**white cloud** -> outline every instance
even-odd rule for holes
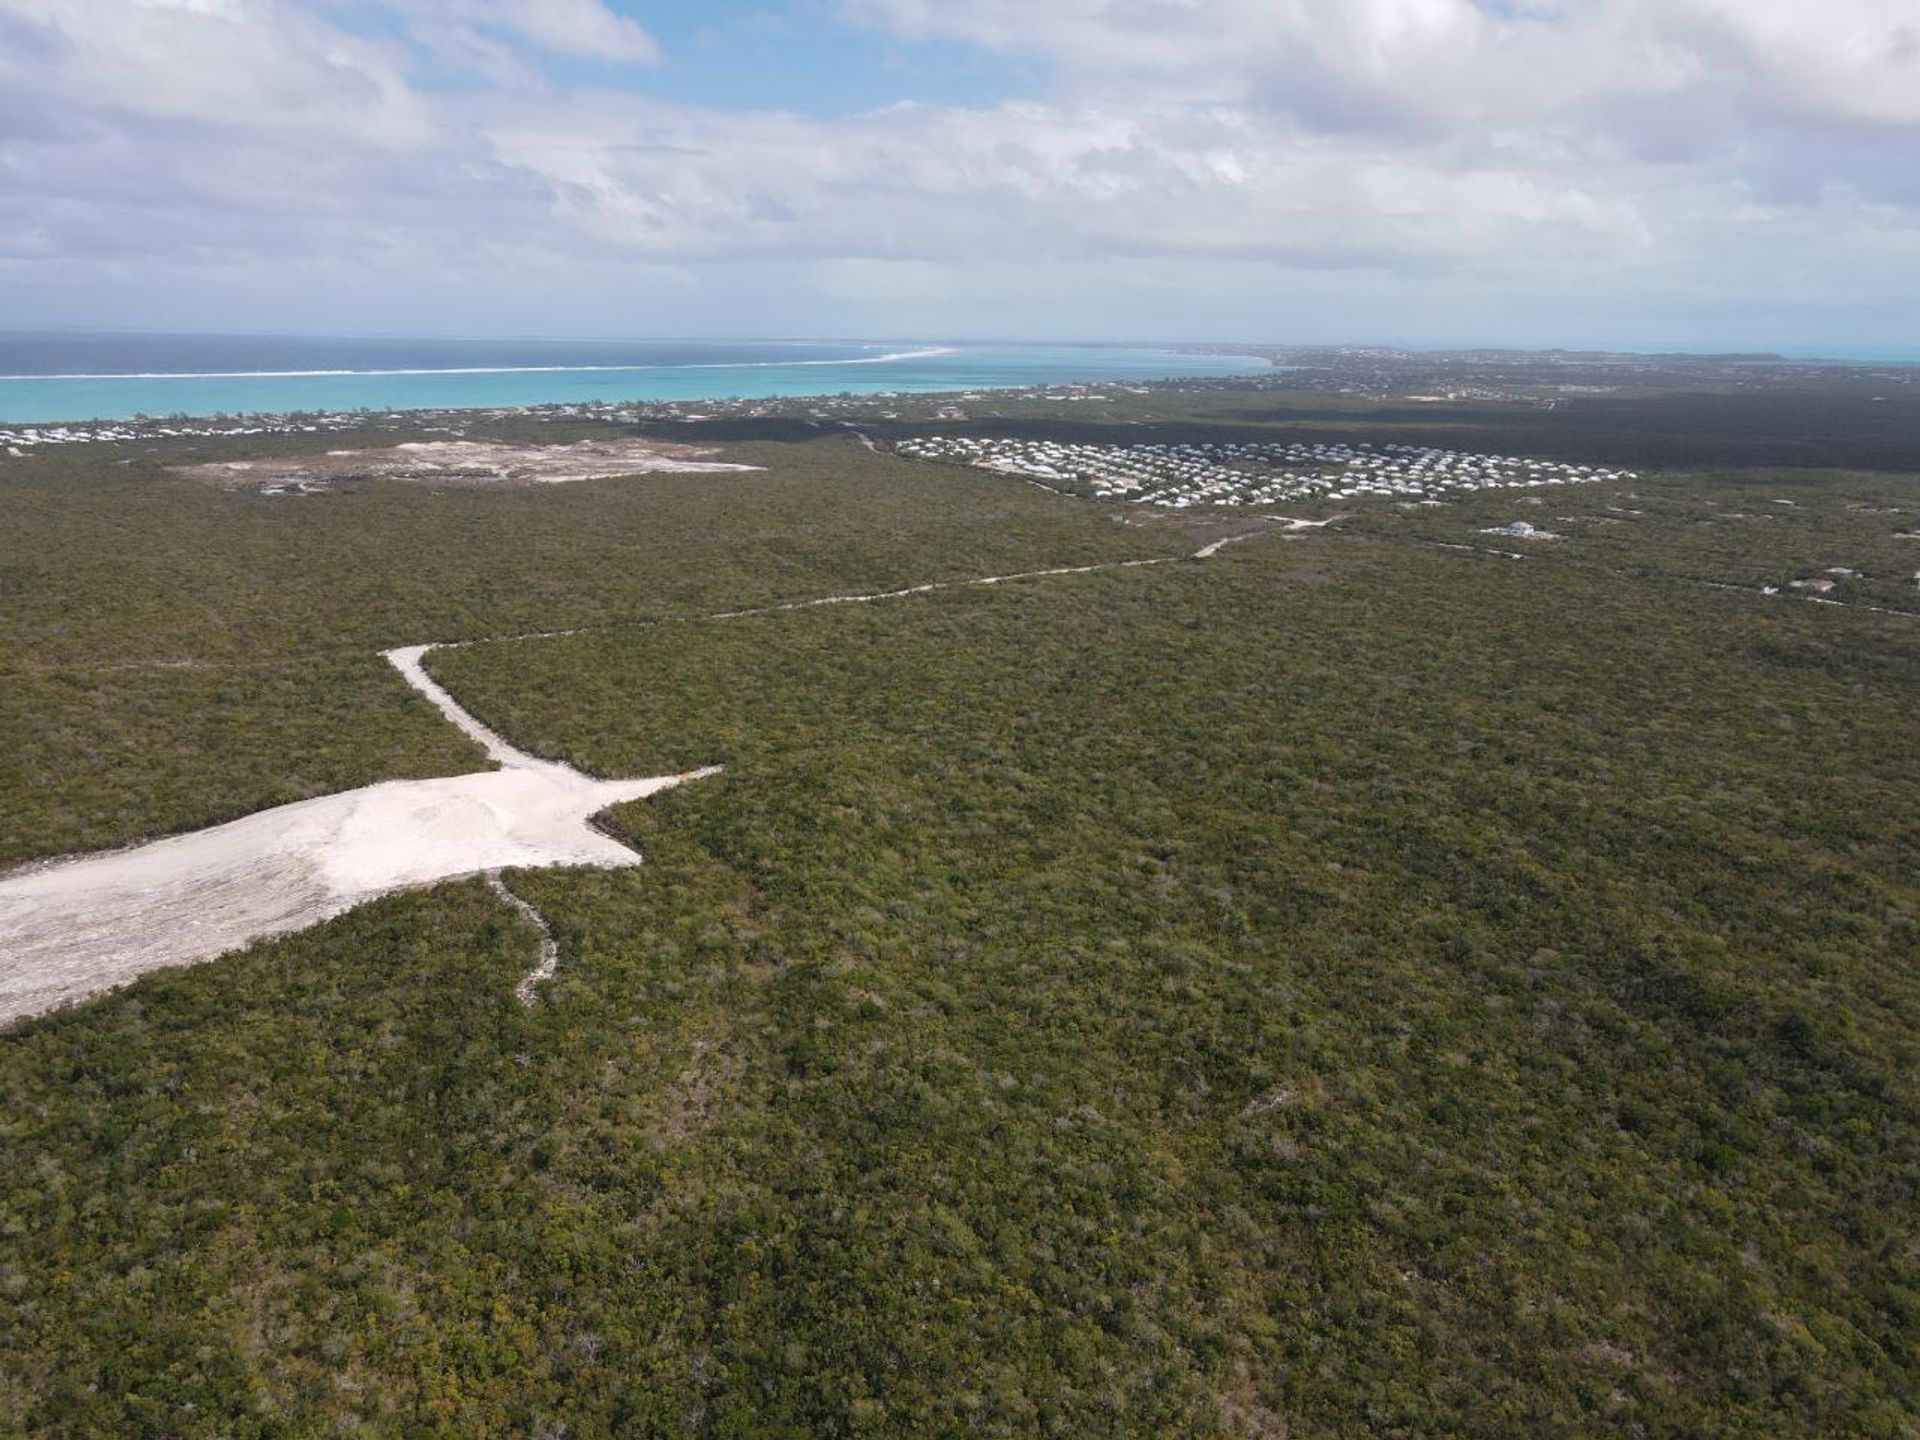
[[[416,36],[446,53],[485,59],[487,68],[499,71],[503,60],[513,55],[517,42],[553,55],[627,63],[653,63],[660,58],[659,46],[642,26],[598,0],[395,0],[395,8],[408,19]]]
[[[200,122],[256,137],[298,131],[344,143],[402,147],[420,142],[431,127],[430,106],[409,84],[404,56],[390,46],[335,27],[284,0],[0,0],[0,89],[31,99],[40,108],[85,124],[136,127],[151,120]]]
[[[558,216],[604,245],[657,254],[825,255],[902,260],[993,254],[1235,254],[1331,261],[1545,249],[1557,254],[1646,243],[1649,227],[1628,196],[1501,158],[1459,166],[1442,157],[1407,158],[1341,137],[1255,124],[1231,110],[1065,107],[1019,104],[981,110],[901,106],[849,121],[827,122],[670,109],[602,96],[568,104],[547,102],[487,131],[496,159],[548,186]]]
[[[492,7],[497,13],[496,23],[554,53],[627,61],[654,61],[660,57],[656,43],[637,23],[612,11],[597,0],[500,0]]]
[[[1466,0],[1046,0],[842,0],[848,14],[906,37],[958,39],[1008,53],[1042,53],[1081,83],[1109,84],[1119,77],[1290,111],[1335,127],[1417,119],[1433,126],[1537,122],[1611,100],[1661,101],[1711,89],[1758,113],[1789,111],[1811,119],[1920,124],[1920,12],[1904,0],[1580,0],[1505,6]]]
[[[599,0],[0,0],[0,304],[29,291],[36,265],[71,279],[92,257],[124,274],[189,274],[217,298],[220,275],[307,274],[351,297],[357,272],[384,296],[410,266],[427,282],[498,258],[504,284],[550,297],[623,270],[685,299],[703,265],[783,272],[812,298],[760,291],[795,315],[869,300],[924,319],[944,312],[1002,330],[1047,313],[1022,277],[1102,275],[1059,302],[1095,317],[1118,294],[1148,313],[1209,314],[1193,284],[1233,285],[1277,297],[1347,293],[1359,312],[1381,294],[1451,293],[1460,308],[1608,290],[1645,307],[1772,284],[1779,302],[1818,304],[1880,285],[1913,315],[1917,282],[1902,270],[1920,233],[1920,16],[1906,0],[1536,0],[1532,5],[1406,0],[842,0],[846,13],[899,39],[959,40],[1052,75],[1024,101],[975,106],[904,104],[862,116],[819,118],[659,102],[645,92],[654,69],[634,69],[631,88],[569,89],[554,80],[558,60],[672,67],[645,29]],[[713,328],[759,329],[767,311],[742,309]]]

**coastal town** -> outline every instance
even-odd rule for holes
[[[903,421],[955,421],[969,418],[962,404],[987,398],[979,392],[903,396],[886,392],[792,398],[739,397],[683,402],[571,402],[523,406],[332,410],[230,415],[149,417],[52,423],[0,423],[0,459],[20,459],[51,448],[81,444],[124,444],[354,432],[398,432],[466,437],[511,423],[616,425],[693,424],[717,420],[797,420],[820,427]],[[1039,386],[991,393],[996,401],[1030,404],[1113,399],[1100,386]],[[1145,386],[1113,387],[1114,391],[1138,395],[1149,393]]]
[[[1423,412],[1446,403],[1484,406],[1505,414],[1550,411],[1587,441],[1609,434],[1608,452],[1591,457],[1636,465],[1643,457],[1622,448],[1593,407],[1658,387],[1688,394],[1692,403],[1721,407],[1770,396],[1827,396],[1856,408],[1848,443],[1871,458],[1920,391],[1913,367],[1848,366],[1761,356],[1710,357],[1498,352],[1415,352],[1368,347],[1220,347],[1199,348],[1254,355],[1270,368],[1246,375],[1093,380],[935,390],[901,389],[795,395],[732,395],[689,400],[591,399],[516,406],[393,408],[378,406],[269,412],[0,421],[0,463],[59,446],[359,432],[438,432],[452,438],[483,438],[498,427],[517,424],[696,424],[713,421],[785,421],[826,428],[956,424],[1098,415],[1104,423],[1155,423],[1193,407],[1236,404],[1251,396],[1338,396],[1343,402],[1395,400]],[[1410,468],[1420,452],[1395,456],[1384,446],[1350,445],[1369,461]],[[1345,471],[1334,444],[1326,456],[1282,456],[1281,469],[1321,464]],[[1451,469],[1460,473],[1482,459],[1462,448]],[[1437,449],[1427,469],[1436,471],[1449,452]]]
[[[1065,493],[1172,508],[1261,505],[1310,499],[1347,500],[1377,497],[1419,502],[1450,493],[1635,480],[1634,471],[1401,444],[1280,442],[1102,445],[939,436],[899,441],[895,450],[908,457],[963,465],[1018,476]]]

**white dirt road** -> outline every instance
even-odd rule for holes
[[[1322,520],[1313,521],[1281,516],[1259,517],[1278,529],[1259,529],[1243,531],[1211,542],[1193,553],[1192,559],[1203,560],[1212,558],[1227,546],[1272,533],[1293,533],[1322,529],[1345,517],[1344,515],[1335,515]]]
[[[303,929],[382,894],[506,868],[585,865],[611,868],[638,865],[642,857],[588,823],[597,812],[716,772],[606,782],[520,752],[469,715],[419,667],[424,645],[388,655],[403,675],[484,748],[501,769],[454,777],[388,782],[265,811],[203,831],[110,853],[61,861],[0,878],[0,1025],[118,985],[156,968],[208,960],[262,938]]]
[[[558,963],[558,945],[550,925],[539,911],[508,888],[497,871],[490,871],[485,878],[490,888],[503,902],[517,910],[540,934],[538,963],[516,985],[516,995],[523,1005],[531,1006],[537,997],[537,986],[555,975]]]
[[[519,750],[464,709],[422,666],[431,644],[386,651],[385,659],[501,768],[457,777],[392,781],[276,808],[205,830],[113,852],[56,861],[0,877],[0,1025],[112,988],[155,968],[204,962],[264,938],[304,929],[381,895],[456,878],[487,874],[503,897],[545,930],[544,920],[497,882],[500,869],[579,865],[615,868],[641,864],[641,855],[590,825],[590,817],[609,807],[717,773],[719,766],[670,776],[604,782]],[[1179,563],[1165,557],[1062,567],[805,600],[709,616],[709,620],[740,619],[824,606],[894,599],[954,588]],[[558,958],[548,932],[537,968],[518,987],[524,1001]],[[1263,529],[1204,546],[1191,557],[1210,560],[1228,542],[1277,531]],[[1291,531],[1326,524],[1284,519],[1276,523]]]

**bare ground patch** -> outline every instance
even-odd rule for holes
[[[378,480],[464,488],[525,487],[649,473],[741,473],[762,468],[719,461],[713,448],[639,439],[585,440],[571,445],[536,446],[465,440],[411,442],[390,447],[210,463],[179,468],[177,472],[227,489],[269,495],[296,495],[320,493]]]
[[[1127,527],[1161,533],[1175,533],[1200,544],[1194,558],[1210,558],[1228,545],[1268,533],[1301,533],[1325,528],[1347,516],[1337,513],[1317,521],[1276,514],[1233,516],[1214,513],[1186,513],[1134,506],[1119,522]]]

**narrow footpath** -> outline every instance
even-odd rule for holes
[[[544,936],[538,963],[516,992],[529,1004],[558,961],[547,922],[499,880],[500,870],[562,866],[629,867],[643,858],[590,823],[603,810],[719,773],[716,766],[678,775],[599,781],[562,763],[527,754],[478,720],[425,671],[424,658],[434,649],[581,633],[562,632],[402,647],[383,653],[406,682],[482,748],[497,768],[455,777],[389,781],[264,811],[221,825],[116,851],[45,862],[0,877],[0,1026],[126,983],[149,970],[210,960],[265,938],[300,931],[378,896],[458,878],[486,876],[495,892],[533,922]],[[1225,545],[1278,530],[1260,530],[1211,543],[1190,555],[1116,561],[931,583],[881,592],[827,596],[704,616],[707,621],[735,620],[834,605],[877,602],[948,590],[1212,559]],[[1278,529],[1307,529],[1326,522],[1276,520]]]

